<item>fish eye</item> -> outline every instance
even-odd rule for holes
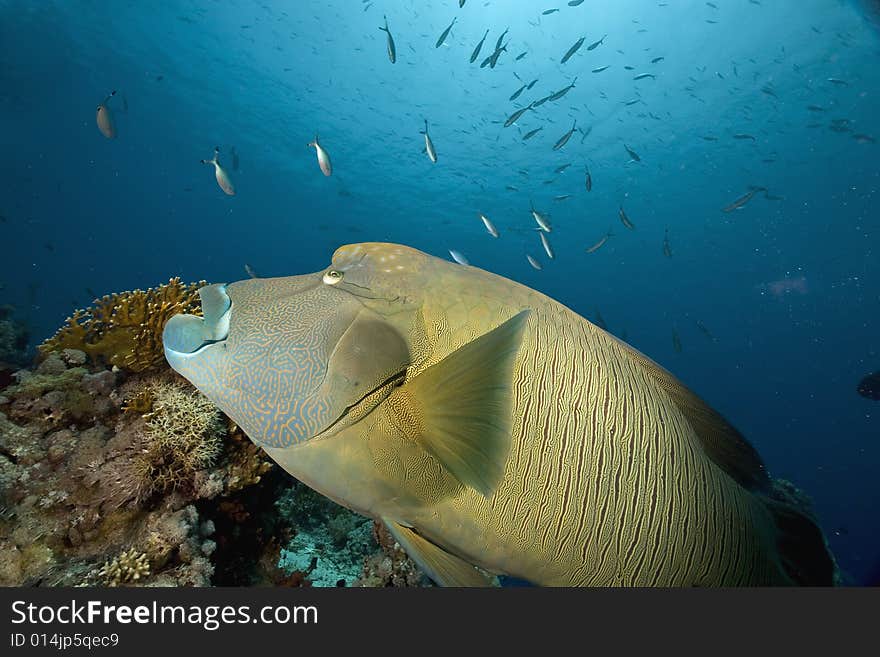
[[[324,274],[323,279],[323,283],[330,285],[334,285],[338,283],[342,280],[343,276],[342,272],[335,270],[329,270]]]

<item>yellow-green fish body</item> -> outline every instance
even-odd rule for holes
[[[769,498],[769,480],[755,452],[735,430],[658,365],[554,300],[515,282],[472,267],[454,264],[399,245],[371,243],[340,247],[327,270],[303,276],[249,280],[202,289],[204,318],[178,315],[165,326],[165,353],[173,368],[193,382],[292,475],[341,504],[386,523],[406,551],[440,584],[489,584],[484,572],[510,575],[543,585],[718,585],[830,583],[832,563],[818,529],[805,515]],[[782,552],[782,516],[787,532],[815,532],[801,543],[811,559]]]

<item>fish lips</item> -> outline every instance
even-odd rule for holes
[[[224,342],[228,336],[232,311],[232,302],[226,290],[226,284],[215,284],[203,287],[199,291],[203,313],[203,317],[183,314],[176,315],[167,322],[163,331],[163,345],[166,358],[172,368],[181,373],[186,361],[202,353],[206,348]]]

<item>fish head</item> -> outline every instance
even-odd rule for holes
[[[163,335],[165,354],[170,365],[212,400],[256,442],[266,447],[285,447],[301,444],[327,431],[353,407],[404,373],[411,360],[408,342],[414,331],[422,294],[412,280],[420,280],[420,269],[431,257],[402,246],[378,244],[345,245],[335,252],[330,266],[316,273],[281,278],[247,279],[233,283],[206,286],[200,290],[203,316],[177,315],[167,322]]]
[[[492,275],[396,244],[366,243],[339,247],[327,268],[311,274],[271,279],[249,279],[226,285],[211,285],[201,289],[202,316],[178,315],[171,318],[164,329],[164,349],[169,364],[208,397],[288,473],[341,504],[372,517],[402,517],[405,512],[469,486],[487,496],[500,481],[509,443],[509,384],[527,313],[523,311],[496,327],[498,317],[509,314],[505,293]],[[482,335],[461,346],[462,327]],[[461,414],[462,400],[483,400],[469,405],[481,411]],[[485,425],[485,407],[498,414],[497,423]],[[457,456],[465,447],[470,457]],[[457,438],[440,446],[449,435]]]
[[[349,490],[353,485],[370,489],[369,494],[378,494],[368,481],[376,466],[352,437],[361,429],[350,429],[367,418],[399,386],[414,360],[423,360],[430,341],[421,309],[428,293],[424,281],[433,279],[433,269],[468,270],[463,267],[400,245],[370,243],[344,246],[336,251],[329,266],[312,274],[270,279],[248,279],[225,285],[211,285],[200,289],[203,316],[176,315],[167,322],[163,335],[165,355],[171,367],[197,387],[288,472],[336,501],[358,500],[357,509],[368,513],[367,492]]]

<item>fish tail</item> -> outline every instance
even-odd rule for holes
[[[815,519],[805,510],[795,503],[785,502],[765,497],[762,500],[772,515],[777,529],[776,544],[780,554],[783,568],[795,584],[807,586],[833,586],[839,577],[839,570],[825,538]]]

